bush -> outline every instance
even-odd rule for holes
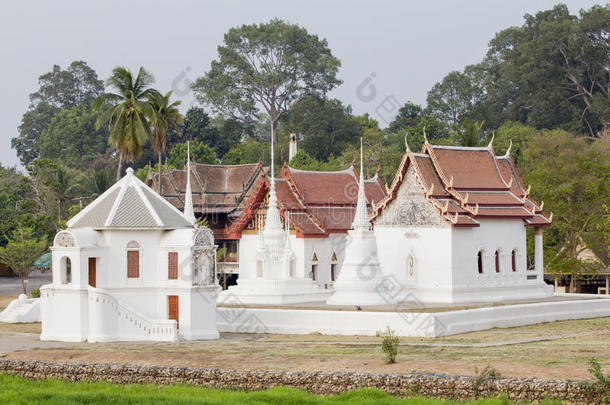
[[[490,382],[502,378],[501,374],[491,365],[487,365],[484,369],[479,372],[478,368],[475,366],[475,372],[476,376],[474,385],[475,395],[479,396],[483,390],[489,388]]]
[[[37,288],[31,290],[31,297],[34,298],[40,298],[40,290]]]
[[[603,403],[610,403],[610,373],[605,375],[602,370],[601,365],[597,359],[591,358],[589,361],[589,366],[588,370],[591,376],[595,378],[597,387],[601,391]]]
[[[382,350],[385,355],[385,360],[388,365],[394,363],[398,352],[399,338],[394,335],[394,331],[387,325],[386,330],[377,332],[377,336],[382,338]]]

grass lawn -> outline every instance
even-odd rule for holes
[[[6,375],[0,375],[0,402],[8,404],[121,404],[275,404],[393,404],[399,405],[416,404],[430,405],[445,404],[464,404],[497,405],[511,404],[507,400],[499,398],[474,400],[466,402],[447,401],[423,398],[395,398],[375,389],[359,389],[337,396],[316,396],[297,389],[285,388],[275,388],[265,391],[255,391],[249,392],[211,389],[180,385],[170,386],[138,385],[115,385],[107,383],[75,383],[56,380],[32,380]],[[541,402],[545,404],[560,404],[560,402]]]

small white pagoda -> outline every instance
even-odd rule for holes
[[[268,208],[266,212],[264,229],[259,231],[257,245],[255,274],[240,274],[237,284],[219,294],[218,303],[231,305],[248,304],[266,304],[275,305],[325,301],[332,292],[328,290],[322,290],[316,282],[310,278],[303,277],[296,269],[296,255],[290,244],[289,212],[285,216],[285,230],[282,226],[280,211],[278,207],[273,165],[273,142],[272,144],[272,159]]]
[[[352,225],[352,230],[348,231],[348,239],[345,252],[345,258],[342,268],[334,285],[335,292],[326,302],[330,305],[371,306],[393,304],[386,294],[381,293],[384,287],[383,283],[384,279],[377,253],[377,243],[375,234],[371,229],[367,210],[363,169],[363,161],[362,138],[361,140],[361,155],[358,198],[356,212]]]

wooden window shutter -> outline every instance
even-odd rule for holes
[[[176,252],[168,252],[168,279],[177,279],[178,277],[178,253]]]
[[[127,273],[128,278],[138,278],[139,276],[139,251],[128,251],[127,254],[127,269],[128,275]]]

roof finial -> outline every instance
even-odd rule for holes
[[[194,225],[196,222],[192,200],[192,193],[190,179],[190,141],[187,141],[187,182],[185,196],[184,210],[184,214],[188,221]]]
[[[406,131],[405,134],[405,140],[404,138],[405,144],[406,152],[410,152],[410,150],[408,142],[408,131]]]
[[[423,130],[424,142],[425,144],[429,143],[427,138],[426,129],[426,128],[427,127],[423,126]]]
[[[510,157],[510,154],[512,146],[512,137],[509,141],[509,145],[507,150],[504,156],[505,157],[507,158]]]
[[[490,141],[487,147],[487,149],[490,149],[491,150],[493,146],[493,142],[495,137],[495,131],[492,131],[492,136]]]

